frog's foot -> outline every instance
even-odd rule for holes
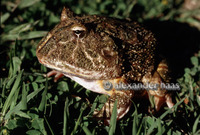
[[[100,111],[95,110],[93,115],[95,118],[102,119],[104,120],[104,124],[109,125],[113,109],[115,101],[116,99],[117,101],[117,120],[121,119],[129,110],[131,105],[131,99],[133,95],[133,92],[131,91],[117,91],[111,95],[108,100],[104,105]]]
[[[160,85],[162,82],[161,78],[158,72],[155,72],[152,79],[151,78],[151,83],[156,84],[158,84],[158,86],[156,90],[149,90],[148,93],[150,97],[151,95],[154,96],[154,100],[155,106],[156,111],[159,111],[163,104],[166,103],[169,108],[172,108],[174,106],[174,102],[173,104],[171,96],[165,89],[161,88],[161,85]]]
[[[167,94],[163,97],[160,97],[156,95],[154,97],[155,107],[156,111],[159,111],[160,109],[163,105],[164,104],[166,103],[169,108],[172,108],[174,105],[173,101],[172,103],[172,99],[170,95],[171,94]]]
[[[56,81],[63,76],[64,76],[64,74],[58,71],[54,70],[51,71],[47,73],[47,77],[49,77],[54,75],[55,77],[54,78],[54,82],[58,82]]]
[[[168,67],[165,61],[164,60],[160,62],[157,68],[157,72],[156,70],[153,75],[154,76],[148,75],[143,78],[143,83],[157,84],[157,86],[158,86],[156,90],[149,90],[148,92],[149,96],[154,96],[155,109],[158,111],[159,111],[163,104],[166,103],[169,108],[171,108],[175,105],[174,104],[172,101],[171,95],[168,93],[166,89],[162,88],[162,84],[164,84],[164,82],[168,82],[169,81],[167,75],[168,77]]]

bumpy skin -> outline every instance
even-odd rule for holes
[[[103,85],[103,81],[108,81],[114,84],[119,82],[128,83],[138,82],[149,83],[153,82],[158,83],[164,82],[168,80],[166,77],[168,72],[168,68],[165,62],[161,61],[159,64],[155,65],[155,56],[154,56],[156,44],[156,40],[151,32],[142,27],[135,22],[93,15],[94,16],[78,16],[76,15],[68,9],[64,8],[61,15],[61,22],[42,39],[38,45],[36,53],[39,62],[52,69],[56,70],[47,74],[50,76],[56,74],[56,80],[64,74],[66,76],[76,81],[86,88],[95,92],[110,95],[109,100],[99,112],[95,112],[94,115],[109,121],[111,114],[115,99],[118,99],[118,103],[117,107],[118,111],[118,119],[122,118],[129,110],[131,103],[131,98],[135,95],[139,95],[143,96],[147,93],[150,95],[155,95],[155,99],[157,110],[166,101],[169,107],[173,106],[170,96],[166,92],[165,90],[139,92],[139,94],[131,90],[117,91],[114,88],[109,91],[104,90]],[[57,75],[57,71],[62,72]]]

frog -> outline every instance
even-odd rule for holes
[[[159,111],[164,104],[171,108],[174,106],[171,95],[166,89],[161,89],[160,84],[155,91],[155,89],[142,89],[137,91],[131,89],[117,90],[116,87],[110,87],[116,84],[121,83],[125,84],[136,83],[140,83],[144,84],[151,83],[158,84],[165,83],[170,81],[168,64],[165,59],[157,58],[156,51],[158,44],[156,39],[153,33],[142,26],[138,23],[129,19],[120,19],[96,15],[78,15],[76,14],[68,8],[64,7],[61,13],[60,21],[38,44],[36,51],[36,55],[40,63],[53,70],[46,74],[49,77],[55,75],[54,81],[56,81],[63,76],[65,76],[73,80],[81,85],[85,88],[96,93],[107,95],[109,98],[100,110],[95,110],[93,115],[95,118],[99,118],[109,123],[115,103],[116,101],[117,113],[117,120],[123,118],[129,111],[131,107],[133,97],[153,97],[155,104],[156,111]],[[105,89],[109,86],[110,89]]]

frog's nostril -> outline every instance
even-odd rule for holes
[[[103,56],[108,57],[112,57],[111,52],[108,50],[102,50],[102,52]]]

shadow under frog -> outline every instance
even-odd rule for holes
[[[189,25],[185,23],[174,22],[170,21],[149,20],[145,22],[144,21],[144,25],[154,33],[156,38],[157,39],[159,44],[156,52],[166,58],[169,65],[170,72],[171,74],[172,82],[176,82],[176,80],[184,75],[184,68],[188,67],[192,67],[190,59],[196,52],[197,54],[200,49],[200,31],[196,28]]]

